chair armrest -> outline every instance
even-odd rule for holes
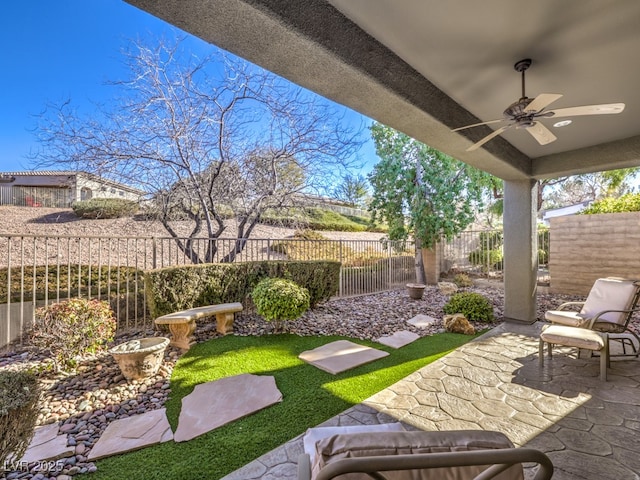
[[[327,465],[318,473],[316,480],[330,480],[347,473],[360,472],[369,474],[374,479],[384,478],[378,472],[403,470],[441,468],[456,466],[474,466],[491,465],[474,480],[488,480],[496,476],[515,464],[528,463],[538,463],[540,467],[532,480],[549,480],[553,473],[553,466],[549,458],[541,451],[529,448],[510,448],[506,449],[494,449],[452,452],[375,456],[344,458]],[[298,472],[298,480],[310,480],[310,468],[308,454],[306,459],[305,471],[301,472],[301,461],[305,461],[302,456],[299,457]]]
[[[578,306],[582,307],[585,303],[586,302],[565,302],[558,306],[556,310],[565,310],[569,308],[567,307],[574,307]]]
[[[593,329],[593,326],[603,314],[614,312],[615,313],[627,313],[640,312],[640,308],[635,308],[637,309],[623,310],[605,310],[600,312],[590,320],[588,326],[585,328],[592,329]],[[623,325],[626,329],[627,324],[618,324],[622,327]],[[608,322],[611,323],[613,322]]]

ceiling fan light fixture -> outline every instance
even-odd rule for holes
[[[558,128],[560,128],[568,125],[572,123],[572,120],[561,120],[563,121],[559,121],[553,124],[553,127]]]

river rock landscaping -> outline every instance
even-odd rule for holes
[[[59,460],[47,472],[39,471],[41,465],[31,464],[6,473],[7,480],[22,478],[66,480],[76,474],[95,471],[96,466],[87,460],[88,453],[111,421],[161,408],[170,394],[170,380],[173,368],[180,355],[180,351],[171,347],[166,350],[163,363],[156,375],[145,379],[126,381],[113,357],[106,353],[83,359],[77,373],[71,375],[53,374],[50,370],[51,359],[29,346],[16,346],[13,351],[0,355],[0,368],[15,370],[25,369],[37,372],[43,389],[38,425],[59,423],[59,432],[68,434],[68,445],[74,447],[74,455]],[[373,340],[403,330],[409,330],[421,336],[427,336],[444,330],[440,321],[427,329],[411,326],[405,322],[418,314],[428,315],[438,319],[443,317],[442,309],[449,297],[441,293],[437,287],[427,287],[422,300],[411,300],[405,290],[399,290],[364,296],[331,300],[304,314],[301,318],[285,325],[289,333],[299,335],[341,335],[359,339]],[[272,334],[273,326],[255,313],[247,311],[236,315],[233,334],[242,336]],[[487,284],[467,290],[485,294],[492,302],[497,320],[503,316],[503,293],[500,284]],[[538,294],[539,319],[544,311],[574,297]],[[215,328],[215,322],[198,324],[196,340],[202,342],[219,336]],[[119,335],[114,344],[145,336],[164,336],[166,332],[148,331]],[[495,325],[473,323],[477,330]]]

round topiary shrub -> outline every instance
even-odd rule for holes
[[[486,322],[491,322],[494,318],[493,307],[489,300],[481,294],[470,292],[461,292],[451,296],[449,301],[443,308],[444,314],[453,314],[460,313],[470,320]]]
[[[116,328],[116,320],[108,302],[76,298],[61,302],[37,309],[36,314],[36,320],[29,333],[31,344],[41,349],[49,351],[53,359],[56,371],[69,371],[75,368],[78,356],[96,352],[104,349],[108,342],[112,341]]]
[[[310,308],[310,296],[307,289],[298,285],[292,281],[280,278],[266,278],[259,282],[253,290],[251,294],[252,299],[256,307],[257,312],[268,321],[274,322],[276,326],[276,330],[281,330],[283,326],[283,322],[297,319]]]
[[[39,410],[38,403],[40,392],[40,388],[36,378],[33,374],[25,372],[3,371],[0,374],[0,472],[10,462],[20,460],[32,439]]]

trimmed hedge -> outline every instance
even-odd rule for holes
[[[79,218],[98,219],[109,219],[120,218],[133,215],[138,210],[138,206],[137,202],[130,200],[115,198],[94,198],[89,200],[76,202],[71,206],[74,212]]]
[[[288,279],[307,289],[310,295],[310,303],[312,307],[336,294],[339,282],[340,263],[329,261],[262,261],[260,262],[244,262],[189,265],[152,270],[145,273],[145,288],[149,309],[153,318],[174,312],[200,306],[236,302],[244,302],[261,279],[270,277]]]
[[[89,294],[89,283],[91,287],[91,295],[115,293],[118,282],[122,285],[128,284],[132,290],[136,283],[140,291],[143,287],[142,282],[144,272],[134,267],[111,265],[105,265],[99,266],[93,265],[61,264],[63,265],[35,266],[25,265],[22,273],[19,267],[12,269],[10,290],[11,294],[9,298],[10,302],[19,302],[22,294],[27,301],[33,299],[34,275],[35,271],[35,300],[42,300],[46,298],[65,297],[71,297]],[[8,268],[4,267],[0,269],[0,303],[7,303]]]

